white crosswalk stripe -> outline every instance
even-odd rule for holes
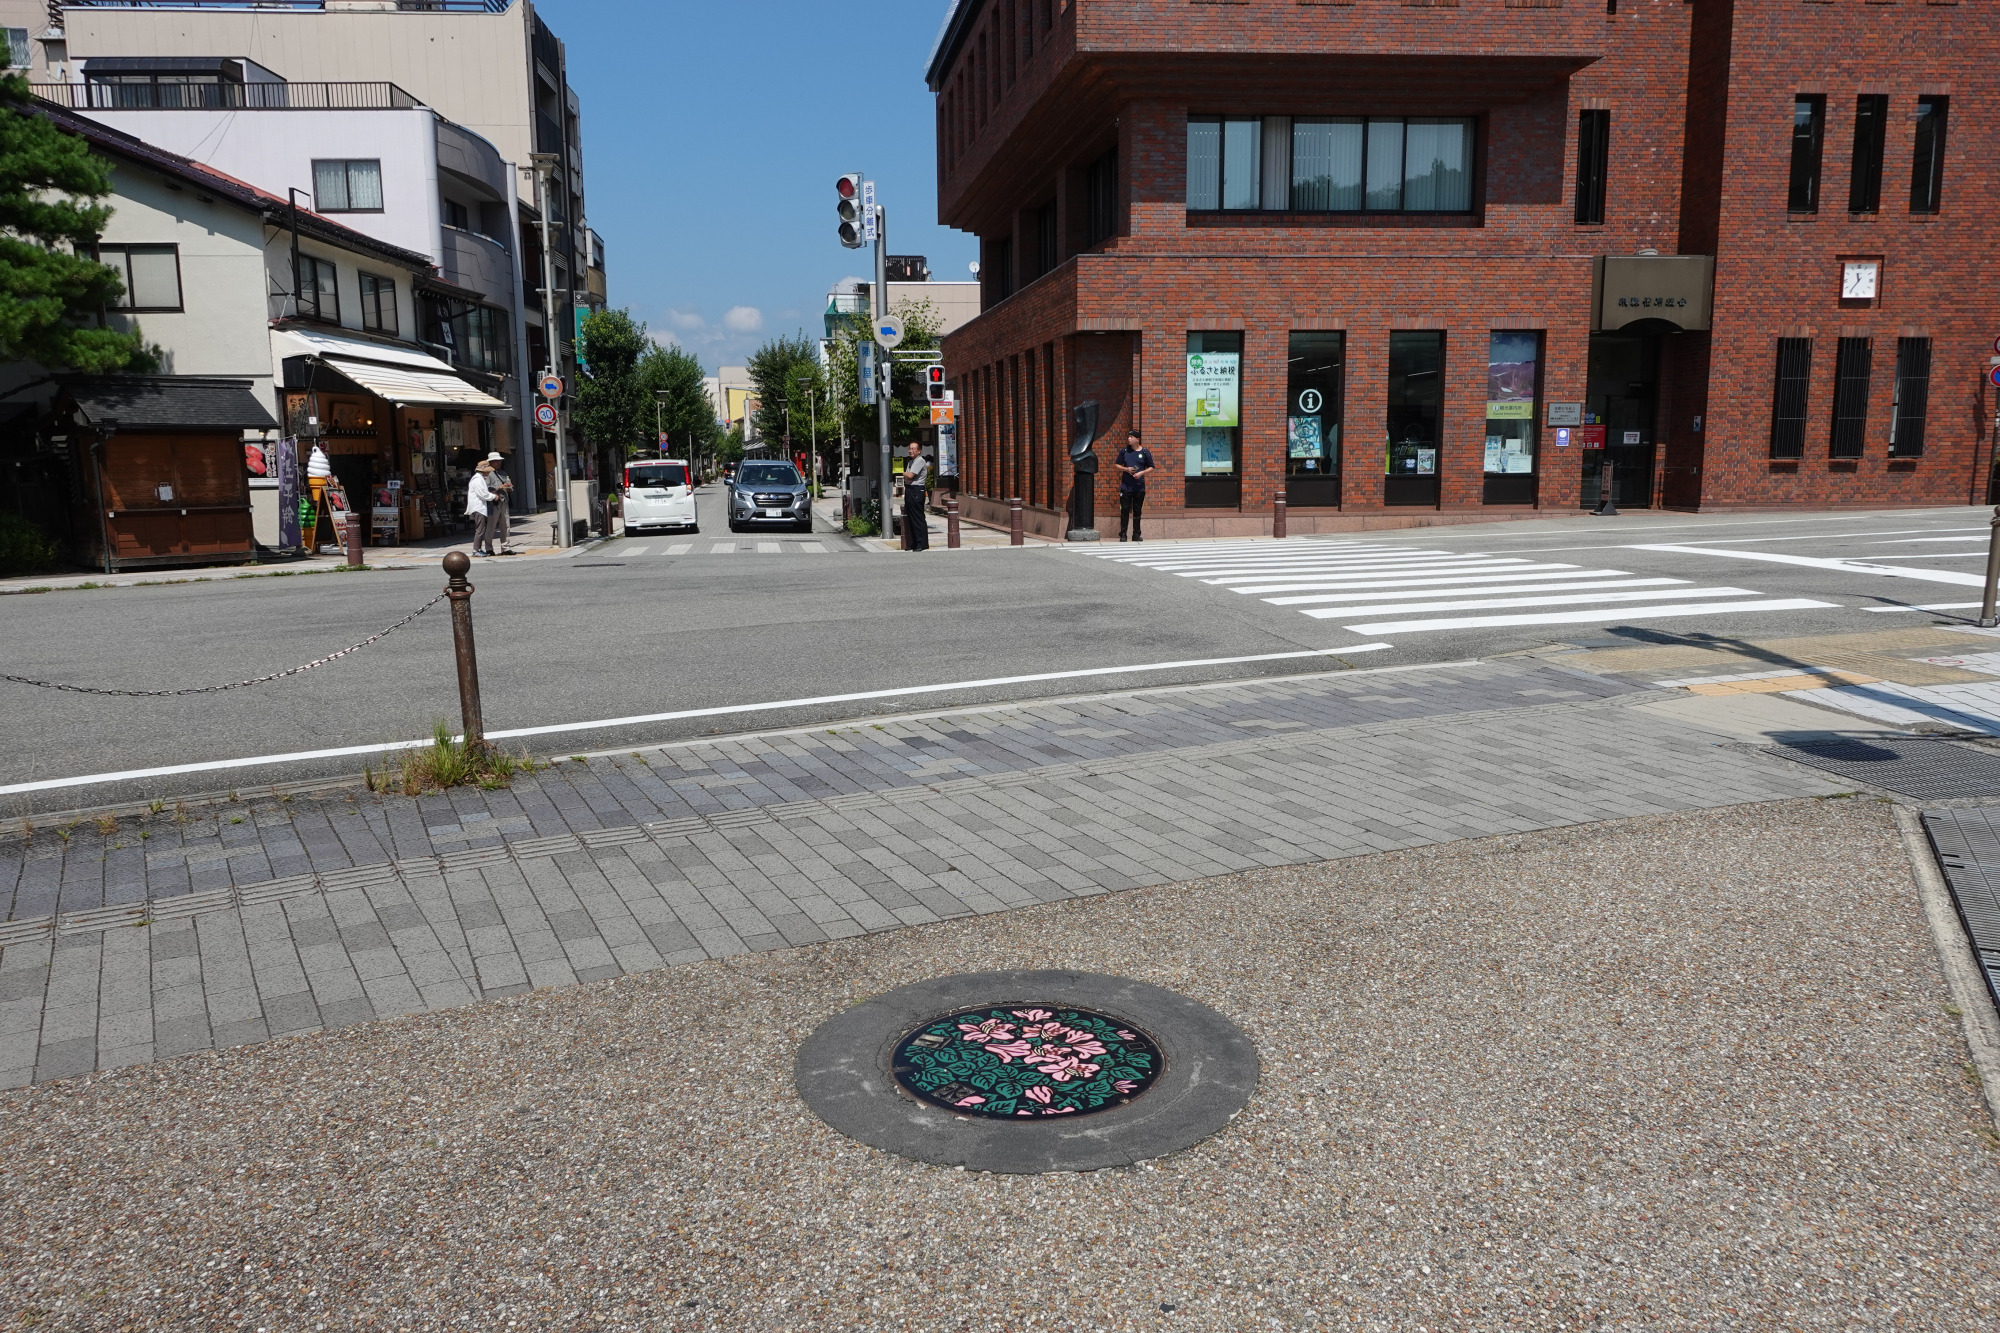
[[[1229,589],[1368,636],[1489,627],[1607,623],[1745,611],[1782,611],[1832,606],[1829,602],[1800,598],[1771,599],[1753,589],[1730,586],[1698,587],[1685,578],[1635,576],[1626,571],[1517,557],[1307,538],[1206,543],[1162,543],[1140,552],[1129,548],[1080,553]]]
[[[829,547],[820,540],[784,540],[765,539],[752,541],[715,540],[705,543],[682,541],[667,544],[656,549],[650,543],[607,548],[607,552],[626,558],[640,557],[667,558],[699,554],[720,555],[743,554],[829,554]]]

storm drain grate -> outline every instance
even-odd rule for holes
[[[1887,738],[1872,740],[1839,738],[1765,747],[1767,753],[1924,800],[2000,795],[2000,757],[1941,740],[1910,738]]]
[[[1924,823],[1964,925],[1976,951],[1991,995],[2000,1007],[2000,823],[2000,806],[1930,811],[1924,814]]]

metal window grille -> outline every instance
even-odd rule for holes
[[[1575,206],[1576,224],[1602,224],[1605,218],[1605,198],[1608,173],[1608,138],[1610,111],[1600,109],[1580,111],[1579,115],[1577,184]]]
[[[1940,210],[1947,116],[1949,99],[1942,96],[1926,96],[1918,99],[1916,117],[1912,178],[1910,196],[1910,211],[1914,213],[1935,213]]]
[[[1829,457],[1837,459],[1853,459],[1862,457],[1865,443],[1872,362],[1872,341],[1867,338],[1840,338],[1837,345],[1836,377]]]
[[[1930,339],[1926,337],[1906,337],[1898,340],[1895,394],[1891,416],[1889,453],[1891,457],[1907,458],[1921,456],[1925,442],[1928,393],[1932,352]]]
[[[1853,150],[1851,166],[1849,212],[1854,213],[1870,213],[1879,211],[1888,113],[1888,96],[1881,94],[1864,94],[1857,97]]]
[[[1802,95],[1795,98],[1787,211],[1798,213],[1813,213],[1818,211],[1825,122],[1825,97],[1820,95]]]
[[[1780,338],[1777,343],[1770,456],[1774,459],[1796,459],[1803,457],[1813,340],[1804,338]]]

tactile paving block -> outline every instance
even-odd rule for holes
[[[1943,799],[2000,795],[2000,756],[1941,740],[1896,737],[1877,739],[1834,738],[1766,747],[1767,753],[1920,799]]]

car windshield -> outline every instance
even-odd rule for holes
[[[678,486],[686,484],[685,469],[678,465],[655,465],[643,467],[636,466],[628,468],[627,475],[628,486],[636,487],[657,487]]]
[[[739,471],[738,478],[740,483],[747,486],[790,486],[799,484],[799,474],[792,465],[775,463],[744,463]]]

